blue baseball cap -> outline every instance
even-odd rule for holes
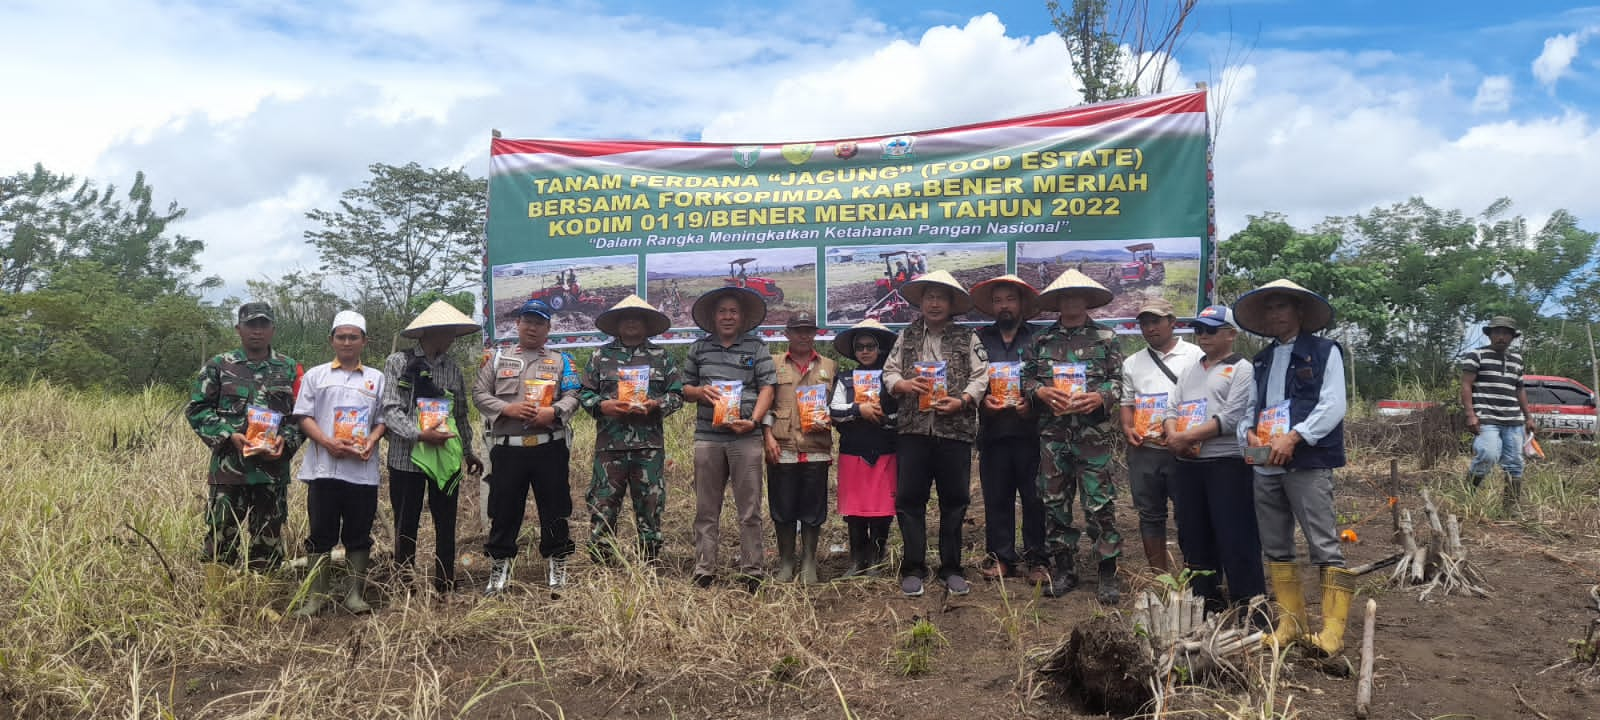
[[[529,299],[523,303],[518,312],[518,316],[532,314],[540,316],[547,320],[551,319],[554,312],[548,304],[541,300],[535,299]]]
[[[1238,330],[1231,308],[1224,305],[1211,305],[1202,310],[1195,319],[1196,323],[1216,328],[1226,327]]]

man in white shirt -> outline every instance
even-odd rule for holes
[[[1168,449],[1161,425],[1164,419],[1164,409],[1169,402],[1178,377],[1205,355],[1201,349],[1176,337],[1174,333],[1176,318],[1171,304],[1162,298],[1145,301],[1136,317],[1148,348],[1128,354],[1122,365],[1124,391],[1121,397],[1121,424],[1128,444],[1127,457],[1130,492],[1138,515],[1142,545],[1150,566],[1159,574],[1169,572],[1170,566],[1166,547],[1169,501],[1175,507],[1174,485],[1177,472],[1176,459]],[[1161,409],[1150,413],[1150,422],[1142,427],[1136,421],[1136,408],[1140,397],[1158,402]]]
[[[299,476],[307,485],[307,508],[310,530],[306,543],[312,590],[294,614],[305,619],[319,613],[326,603],[329,584],[328,555],[339,541],[345,546],[350,586],[342,605],[355,614],[371,611],[363,596],[370,560],[371,528],[377,509],[380,461],[373,452],[386,429],[379,412],[384,382],[383,372],[360,363],[367,342],[365,317],[350,310],[337,313],[329,338],[336,358],[305,373],[292,411],[307,439]]]

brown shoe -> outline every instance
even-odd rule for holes
[[[1038,586],[1048,584],[1050,580],[1050,575],[1047,567],[1040,565],[1032,565],[1027,574],[1027,582],[1032,585]]]
[[[1013,567],[1002,561],[990,559],[981,569],[981,575],[985,580],[994,581],[1003,578],[1010,578],[1018,576]]]

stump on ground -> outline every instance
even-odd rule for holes
[[[1400,525],[1403,553],[1390,578],[1398,585],[1420,587],[1419,600],[1426,600],[1435,590],[1444,595],[1459,594],[1486,598],[1490,596],[1488,585],[1481,573],[1467,561],[1466,552],[1460,538],[1460,521],[1453,513],[1443,523],[1427,489],[1422,489],[1424,512],[1431,533],[1425,541],[1420,541],[1409,509],[1402,511]]]
[[[1066,641],[1047,655],[1038,672],[1055,681],[1065,699],[1086,713],[1107,713],[1123,717],[1139,713],[1155,696],[1150,681],[1156,674],[1156,668],[1144,642],[1116,616],[1100,616],[1081,623],[1075,627]]]

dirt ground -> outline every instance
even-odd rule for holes
[[[1373,718],[1600,718],[1600,684],[1567,666],[1553,667],[1571,655],[1568,644],[1597,615],[1587,589],[1600,580],[1600,545],[1591,519],[1466,524],[1463,534],[1471,556],[1496,593],[1489,600],[1450,596],[1419,603],[1416,592],[1388,588],[1384,570],[1360,578],[1344,655],[1351,667],[1359,663],[1361,608],[1369,596],[1378,600]],[[1068,635],[1076,624],[1105,611],[1094,600],[1094,572],[1079,555],[1085,586],[1061,599],[1039,598],[1018,581],[996,583],[979,580],[984,514],[975,471],[973,501],[966,520],[964,558],[975,590],[968,597],[949,597],[936,582],[922,598],[904,599],[890,577],[825,584],[808,592],[821,624],[846,629],[867,673],[840,688],[855,718],[998,717],[1090,717],[1051,697],[1029,698],[1027,652],[1047,649]],[[552,669],[551,678],[516,686],[483,699],[470,713],[475,717],[551,717],[554,703],[566,718],[636,717],[753,718],[780,717],[834,718],[845,716],[836,693],[752,678],[733,678],[716,692],[677,685],[670,676],[595,678],[561,673],[565,660],[585,651],[555,636],[539,644],[540,663]],[[1337,505],[1343,526],[1357,529],[1362,542],[1345,546],[1351,566],[1390,555],[1388,497],[1378,483],[1386,474],[1373,469],[1338,472]],[[1291,652],[1278,693],[1297,718],[1353,718],[1356,679],[1329,673],[1323,664]],[[189,668],[175,680],[199,688],[180,709],[194,711],[218,696],[247,690],[256,676],[276,674],[280,659],[264,658],[262,668]],[[932,657],[931,673],[910,679],[890,670],[889,650],[918,617],[930,620],[949,642]],[[497,676],[506,658],[484,656],[442,634],[433,670],[471,683]],[[672,482],[667,576],[687,584],[691,548],[686,514],[693,497],[680,478]],[[482,581],[476,502],[468,498],[460,510],[463,582]],[[559,603],[537,587],[544,563],[532,560],[520,564],[511,603]],[[319,621],[308,626],[308,638],[339,647],[359,643],[345,622],[382,623],[383,611],[365,620]],[[832,548],[822,575],[835,578],[844,569],[844,528],[835,514],[826,527],[822,548]],[[1124,578],[1133,587],[1149,586],[1151,574],[1135,540],[1125,545]],[[473,588],[456,593],[441,610],[441,627],[449,627],[450,617],[482,607]],[[778,591],[751,598],[729,584],[698,592],[731,603],[779,602]],[[1137,538],[1136,520],[1123,490],[1118,499],[1118,521],[1125,538]],[[1402,504],[1420,512],[1419,474],[1408,473],[1401,489]],[[574,538],[587,536],[581,488],[575,488]],[[734,551],[730,519],[723,521],[724,561]],[[1021,618],[1020,642],[1009,636],[1003,618]],[[1233,707],[1221,693],[1200,708]],[[597,572],[579,554],[574,573]],[[1311,616],[1319,617],[1318,594],[1310,592]],[[937,511],[929,510],[930,538],[936,534]],[[384,517],[376,529],[382,553]],[[1214,708],[1198,716],[1223,718]]]
[[[594,332],[594,318],[606,309],[635,292],[635,287],[626,285],[618,285],[598,288],[586,288],[585,292],[592,292],[605,298],[604,304],[583,306],[558,312],[552,322],[552,333]],[[497,298],[494,307],[496,336],[503,338],[516,336],[516,310],[526,301],[525,297]]]

